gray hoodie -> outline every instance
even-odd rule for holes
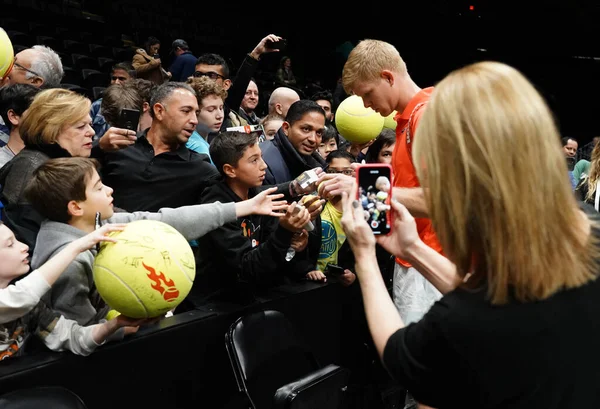
[[[58,279],[43,299],[52,309],[65,317],[85,326],[97,323],[104,319],[109,308],[100,297],[94,286],[92,270],[96,251],[92,249],[79,254]],[[157,213],[146,212],[124,213],[116,213],[105,222],[110,223],[126,223],[138,220],[154,220],[161,221],[172,226],[182,234],[188,240],[196,239],[226,223],[236,220],[235,203],[217,203],[180,207],[175,209],[169,208],[160,209]],[[64,223],[45,220],[42,224],[37,237],[36,245],[31,264],[33,269],[37,269],[71,242],[85,235],[83,231]]]

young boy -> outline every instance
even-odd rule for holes
[[[196,279],[192,291],[194,297],[200,301],[212,297],[242,303],[252,299],[253,287],[266,287],[282,280],[285,272],[296,273],[295,269],[303,256],[300,251],[303,246],[300,242],[294,249],[298,252],[290,261],[286,261],[286,254],[291,245],[294,233],[302,234],[303,227],[311,219],[307,209],[303,208],[295,215],[291,214],[296,203],[292,203],[284,216],[279,219],[261,216],[241,217],[229,222],[207,234],[199,240],[199,262],[197,267],[199,275]],[[203,192],[202,202],[206,203],[221,202],[232,202],[239,203],[254,196],[263,182],[267,166],[263,160],[258,141],[259,133],[222,132],[210,144],[210,154],[223,179]],[[296,272],[303,277],[306,272]]]
[[[204,126],[210,133],[219,132],[224,120],[224,102],[227,97],[227,91],[218,83],[207,77],[201,77],[197,78],[191,78],[186,81],[195,90],[200,111],[198,114],[198,126]],[[210,160],[209,144],[205,138],[196,130],[191,135],[186,145],[189,149],[199,153],[206,154]]]
[[[323,132],[321,141],[317,150],[322,157],[326,159],[330,153],[338,149],[337,142],[336,137],[337,139],[337,130],[330,124],[326,124],[324,132]]]
[[[253,213],[278,216],[274,212],[287,207],[286,201],[274,201],[283,195],[270,195],[275,189],[269,189],[249,200],[225,204],[219,203],[181,207],[176,209],[164,208],[157,212],[113,213],[112,189],[102,184],[97,171],[98,164],[94,159],[78,158],[62,158],[49,160],[35,171],[26,193],[29,200],[47,220],[42,223],[32,261],[33,267],[39,266],[71,242],[94,230],[96,212],[100,213],[102,219],[110,223],[123,223],[145,219],[162,221],[174,227],[188,240],[195,239],[228,222]],[[94,286],[92,271],[96,249],[91,249],[78,255],[45,298],[49,306],[69,319],[73,319],[82,325],[96,323],[105,318],[109,308],[100,297]]]
[[[120,328],[129,326],[132,333],[147,320],[136,320],[122,316],[95,325],[83,327],[48,308],[40,299],[51,287],[65,269],[81,252],[85,252],[101,241],[116,242],[106,235],[111,232],[122,230],[124,225],[106,225],[98,230],[82,236],[67,245],[51,259],[14,284],[9,284],[14,280],[28,273],[30,269],[28,262],[28,246],[16,240],[14,233],[0,221],[0,294],[0,361],[9,357],[22,355],[26,344],[32,334],[39,336],[46,346],[52,350],[61,351],[66,349],[80,355],[89,355],[95,348],[103,343]]]
[[[341,196],[336,196],[329,200],[325,205],[321,215],[322,237],[321,244],[321,248],[318,259],[317,268],[322,274],[314,278],[318,280],[325,279],[324,271],[326,273],[328,264],[338,265],[338,257],[340,250],[346,241],[346,237],[341,224],[342,212],[342,205]],[[327,173],[342,173],[350,176],[354,176],[354,172],[351,167],[355,160],[352,154],[344,150],[335,150],[327,156],[326,161],[328,165]],[[356,276],[348,269],[344,269],[344,273],[337,279],[345,285],[349,285],[355,280]]]

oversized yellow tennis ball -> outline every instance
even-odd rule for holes
[[[4,29],[0,28],[0,79],[4,78],[11,70],[13,66],[14,60],[14,52],[13,48],[12,43]]]
[[[397,113],[397,112],[395,109],[392,113],[385,117],[384,118],[384,128],[387,128],[395,130],[397,125],[397,123],[394,119],[394,118]]]
[[[103,244],[94,262],[93,273],[95,284],[100,295],[111,308],[126,316],[134,318],[149,318],[161,316],[181,303],[191,290],[195,275],[195,259],[188,241],[174,228],[162,222],[146,220],[130,222],[123,231],[110,234],[117,239],[116,243],[107,242]]]
[[[370,108],[365,108],[361,97],[353,95],[343,100],[338,107],[335,114],[335,122],[337,130],[344,138],[350,142],[361,144],[365,143],[377,137],[382,130],[384,123],[384,119],[381,115]]]

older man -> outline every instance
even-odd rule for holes
[[[60,58],[57,53],[50,48],[42,45],[36,45],[31,48],[26,49],[16,54],[13,68],[7,78],[8,84],[31,84],[39,88],[52,88],[59,87],[61,81],[64,74],[62,63]]]

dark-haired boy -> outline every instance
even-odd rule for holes
[[[244,303],[251,298],[256,288],[264,288],[282,281],[285,274],[290,273],[299,277],[304,277],[308,271],[302,271],[300,260],[304,257],[301,250],[306,246],[307,234],[302,230],[312,215],[304,207],[297,215],[292,214],[294,202],[287,210],[285,215],[278,220],[272,217],[258,216],[240,217],[212,231],[199,239],[198,273],[192,293],[198,302],[210,298]],[[224,132],[220,134],[211,142],[210,149],[211,158],[222,176],[221,180],[205,190],[202,199],[202,203],[225,202],[239,202],[254,196],[263,183],[267,166],[263,160],[258,141],[259,133]],[[290,261],[286,261],[286,254],[292,245],[292,240],[296,232],[294,248],[298,253]]]

